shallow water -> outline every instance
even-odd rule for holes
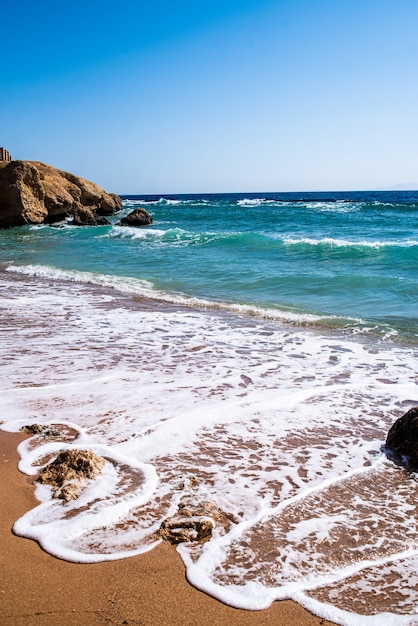
[[[111,226],[93,227],[71,227],[65,221],[54,228],[39,225],[0,232],[0,261],[23,268],[29,266],[40,275],[54,276],[53,272],[89,272],[95,281],[113,279],[116,283],[135,284],[135,291],[142,287],[144,295],[153,295],[177,302],[192,298],[229,308],[244,307],[279,319],[339,326],[385,336],[398,336],[418,341],[416,297],[418,290],[417,264],[418,260],[418,194],[414,192],[395,193],[391,192],[327,193],[319,194],[232,194],[222,195],[159,197],[129,197],[124,200],[124,213],[139,205],[144,205],[154,218],[154,224],[147,228],[118,227],[119,216],[111,217]]]
[[[281,598],[293,598],[315,613],[341,624],[418,624],[416,475],[389,461],[381,450],[388,430],[396,418],[417,403],[416,343],[329,325],[320,327],[265,317],[248,308],[225,309],[182,297],[179,302],[143,299],[147,284],[82,273],[60,274],[55,268],[10,268],[0,273],[2,428],[12,431],[31,423],[52,424],[61,436],[35,436],[20,446],[21,470],[33,475],[64,446],[89,448],[107,458],[106,471],[75,500],[67,503],[51,499],[51,488],[43,484],[36,487],[40,505],[15,522],[16,533],[35,539],[51,554],[80,563],[119,558],[151,549],[160,540],[157,531],[162,520],[177,512],[179,503],[214,502],[225,515],[208,542],[179,547],[191,583],[233,606],[258,610]]]

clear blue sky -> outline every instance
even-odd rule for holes
[[[144,0],[74,0],[70,2],[20,0],[2,4],[2,49],[0,69],[0,143],[19,159],[40,160],[95,181],[109,191],[120,193],[175,193],[247,191],[337,190],[384,188],[400,183],[418,182],[418,0],[181,0],[174,2]]]

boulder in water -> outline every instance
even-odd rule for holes
[[[121,219],[118,225],[125,226],[133,226],[133,227],[149,225],[153,223],[153,219],[151,215],[142,207],[138,207]]]
[[[397,420],[389,430],[386,441],[386,448],[400,456],[406,457],[409,464],[414,467],[418,468],[418,406],[410,409],[407,413]]]

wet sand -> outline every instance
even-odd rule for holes
[[[17,470],[18,457],[16,448],[23,435],[0,432],[0,520],[1,526],[0,573],[0,626],[51,626],[59,623],[68,626],[84,626],[88,624],[112,625],[171,626],[265,626],[269,625],[298,626],[331,626],[330,622],[314,616],[292,601],[277,602],[263,611],[243,611],[227,606],[192,587],[186,580],[184,566],[174,547],[165,543],[148,553],[123,560],[93,564],[74,564],[54,558],[43,551],[36,542],[15,536],[11,531],[14,521],[37,503],[27,477]]]

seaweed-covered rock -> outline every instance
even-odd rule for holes
[[[408,460],[411,465],[418,468],[418,407],[414,407],[396,421],[390,429],[387,436],[385,447],[398,455],[408,457]]]
[[[121,219],[118,225],[125,226],[133,226],[133,227],[149,225],[153,223],[153,219],[151,215],[142,207],[137,207],[126,216]]]
[[[42,469],[37,479],[39,483],[52,485],[54,493],[54,498],[64,499],[67,502],[78,497],[82,490],[86,479],[93,479],[102,472],[106,464],[106,460],[89,450],[68,449],[60,453],[55,460],[50,463]]]

